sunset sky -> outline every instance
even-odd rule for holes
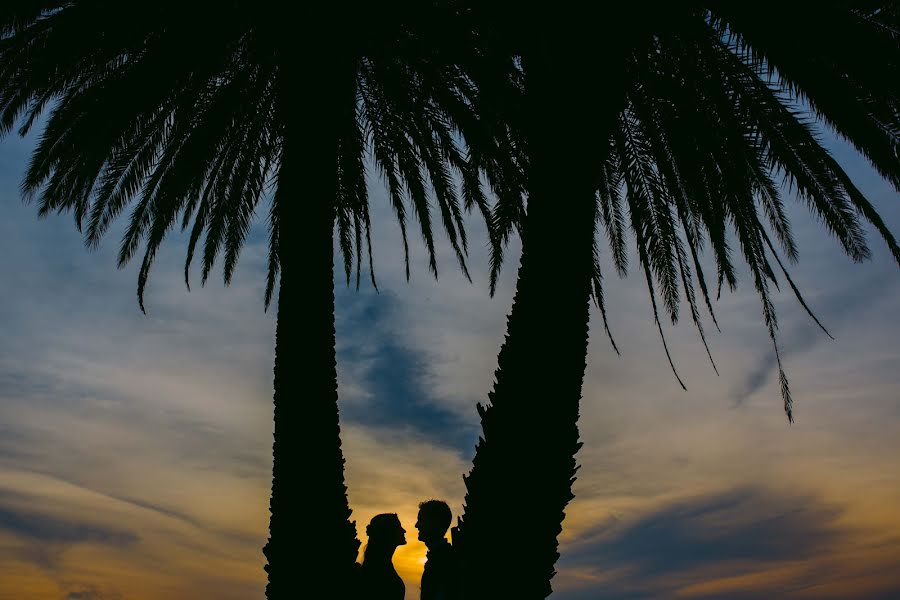
[[[794,393],[796,424],[786,422],[760,306],[747,277],[715,304],[722,331],[708,336],[720,374],[716,377],[690,320],[665,330],[687,392],[680,389],[667,364],[640,276],[606,278],[610,325],[623,355],[617,357],[594,320],[580,424],[583,446],[573,502],[568,507],[553,598],[560,600],[684,599],[900,599],[900,273],[880,240],[870,237],[874,260],[856,266],[798,202],[790,208],[802,259],[791,273],[835,341],[826,338],[785,290],[777,298],[785,363]],[[115,600],[262,599],[265,582],[261,549],[267,533],[271,459],[274,311],[264,313],[265,221],[260,217],[229,289],[217,277],[187,292],[183,282],[184,238],[176,234],[164,246],[148,287],[145,317],[135,297],[138,264],[115,269],[119,230],[111,231],[99,251],[87,251],[68,214],[38,221],[35,207],[22,204],[18,186],[33,139],[8,138],[0,147],[0,600]],[[479,429],[475,404],[487,398],[514,288],[519,246],[513,244],[497,295],[488,297],[484,226],[470,220],[472,284],[466,283],[444,243],[439,282],[429,276],[424,249],[412,239],[412,281],[404,281],[401,242],[380,181],[371,180],[378,294],[364,281],[359,292],[337,280],[337,328],[341,417],[351,506],[362,541],[366,522],[378,512],[398,512],[410,542],[394,556],[410,599],[417,599],[425,547],[415,541],[415,506],[425,498],[444,498],[459,515],[464,493],[462,474],[468,471]],[[898,195],[842,143],[829,146],[900,236]],[[308,540],[312,563],[298,566],[315,577],[315,539]]]

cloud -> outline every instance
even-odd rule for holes
[[[873,268],[859,273],[851,271],[844,275],[836,282],[825,273],[819,273],[820,277],[810,281],[801,291],[820,321],[836,339],[832,340],[814,324],[805,312],[788,297],[783,298],[781,310],[779,344],[783,359],[788,365],[799,357],[820,345],[839,344],[854,335],[854,330],[867,313],[880,312],[879,305],[900,295],[900,283],[895,276],[896,266],[885,260],[880,260]],[[747,370],[733,389],[732,395],[736,404],[741,404],[762,389],[777,376],[775,351],[770,346],[769,351],[762,354]],[[880,291],[873,295],[875,289]]]
[[[568,549],[565,564],[582,565],[594,564],[615,569],[626,565],[635,569],[635,577],[648,579],[656,575],[688,570],[698,566],[730,561],[777,561],[809,558],[841,541],[841,533],[834,527],[841,511],[812,497],[793,497],[778,495],[769,490],[754,488],[744,488],[675,502],[629,524],[607,523],[583,536],[584,541]]]
[[[817,497],[759,487],[740,488],[666,502],[632,520],[609,519],[569,542],[558,566],[560,573],[555,586],[561,600],[621,598],[640,599],[686,597],[722,597],[761,600],[765,598],[806,598],[813,588],[837,589],[844,578],[876,585],[870,598],[882,597],[900,583],[900,574],[887,575],[885,569],[900,556],[898,545],[878,548],[860,541],[861,532],[849,529],[843,519],[844,508]],[[882,551],[881,558],[870,563],[872,551]],[[819,597],[850,598],[845,595],[827,595],[819,590]]]
[[[459,451],[467,451],[477,440],[478,431],[473,422],[462,419],[459,414],[441,403],[437,392],[428,385],[430,361],[401,338],[395,325],[403,317],[397,314],[399,302],[392,292],[359,292],[338,292],[338,329],[341,339],[338,353],[339,393],[346,388],[367,390],[364,398],[345,398],[341,392],[342,420],[347,423],[356,423],[378,428],[393,427],[412,430],[432,443],[451,447]],[[346,365],[358,365],[355,370]]]
[[[4,554],[3,547],[7,548],[13,563],[19,561],[33,565],[49,573],[58,573],[62,567],[67,552],[74,548],[90,546],[116,552],[129,552],[142,540],[137,533],[118,524],[112,524],[95,519],[86,519],[82,514],[73,512],[51,512],[44,503],[34,501],[33,497],[0,487],[0,555]]]
[[[123,597],[118,591],[112,590],[105,590],[93,584],[73,584],[66,590],[64,600],[119,600]]]
[[[0,506],[0,529],[30,541],[42,543],[58,543],[62,544],[93,543],[121,547],[136,543],[140,538],[134,533],[124,529],[110,527],[90,522],[60,519],[37,512]]]

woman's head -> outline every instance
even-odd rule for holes
[[[373,517],[366,529],[369,545],[376,545],[382,547],[393,547],[406,544],[405,532],[396,513],[383,513]]]

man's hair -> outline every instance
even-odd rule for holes
[[[450,526],[452,519],[452,513],[447,503],[441,500],[433,499],[424,501],[419,504],[419,513],[421,517],[437,524],[441,524],[441,530],[446,531]]]

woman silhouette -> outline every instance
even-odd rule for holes
[[[405,585],[392,564],[392,558],[397,546],[406,544],[405,533],[397,515],[392,512],[374,516],[366,529],[368,540],[360,572],[361,593],[359,597],[368,600],[404,600],[405,592]]]

